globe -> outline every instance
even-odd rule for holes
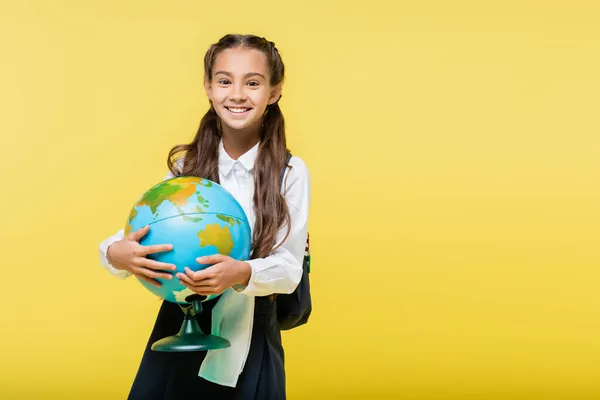
[[[157,278],[161,284],[160,288],[138,278],[139,282],[152,293],[167,301],[187,305],[186,297],[195,293],[179,282],[175,274],[179,272],[185,273],[185,266],[195,271],[201,270],[210,266],[199,264],[195,259],[199,257],[220,254],[242,261],[249,259],[251,244],[251,231],[247,217],[240,204],[226,189],[214,182],[203,178],[182,176],[164,180],[148,189],[136,202],[130,211],[125,228],[126,235],[149,224],[150,231],[140,240],[140,244],[147,246],[157,244],[173,244],[173,250],[146,255],[151,259],[176,265],[176,270],[168,272],[175,276],[171,279]],[[207,301],[220,295],[210,295],[202,301]]]

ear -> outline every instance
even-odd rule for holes
[[[278,101],[280,99],[282,90],[282,83],[279,83],[271,89],[271,91],[269,99],[268,104],[271,105]]]

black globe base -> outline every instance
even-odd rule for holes
[[[163,338],[153,343],[151,347],[152,350],[162,352],[188,352],[214,350],[230,347],[230,342],[227,340],[218,336],[205,334],[201,329],[195,317],[199,313],[202,311],[202,300],[207,297],[196,294],[186,297],[185,302],[191,302],[191,306],[186,307],[182,307],[185,314],[183,322],[179,332],[175,335]]]

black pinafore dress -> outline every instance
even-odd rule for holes
[[[245,365],[235,388],[218,385],[199,377],[198,372],[207,352],[172,353],[152,351],[151,347],[154,342],[167,336],[174,335],[178,332],[183,321],[184,314],[180,306],[174,303],[163,301],[127,400],[286,400],[284,361],[284,354],[281,338],[281,333],[277,322],[275,301],[268,297],[255,297],[254,321],[250,349]],[[203,302],[203,311],[196,317],[204,333],[210,333],[212,310],[219,298]]]

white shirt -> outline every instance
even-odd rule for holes
[[[290,168],[286,168],[282,192],[287,203],[291,219],[291,231],[285,242],[266,258],[247,260],[251,267],[251,275],[248,285],[244,288],[229,289],[223,293],[212,311],[212,334],[226,338],[231,344],[230,348],[208,351],[198,375],[210,381],[226,386],[235,387],[249,353],[255,304],[254,296],[264,296],[276,293],[290,293],[294,291],[302,277],[302,264],[306,246],[310,188],[310,175],[304,162],[300,158],[294,156],[289,161]],[[236,160],[232,159],[226,152],[221,141],[219,148],[219,173],[220,185],[230,192],[243,208],[249,221],[252,233],[255,222],[253,206],[254,184],[254,165],[258,151],[258,144]],[[99,247],[101,265],[114,275],[121,278],[130,277],[130,273],[113,267],[106,258],[107,249],[113,243],[124,237],[124,230],[120,229],[117,233],[104,240]],[[278,232],[277,239],[278,245],[283,239],[287,230],[285,226]],[[172,178],[173,174],[169,172],[165,179]]]

